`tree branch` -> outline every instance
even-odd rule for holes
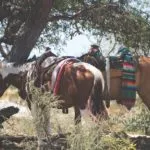
[[[53,0],[37,0],[35,5],[34,6],[31,10],[30,16],[29,16],[28,20],[26,20],[25,24],[24,22],[16,34],[17,38],[15,41],[10,54],[10,61],[19,63],[23,63],[28,57],[30,53],[41,33],[45,27],[48,21],[48,17],[51,9]]]
[[[8,56],[3,49],[2,45],[0,43],[0,52],[2,56],[3,57],[8,60]]]
[[[73,15],[66,14],[58,15],[52,15],[54,16],[50,15],[49,17],[49,21],[53,21],[66,20],[72,20],[80,16],[87,11],[95,8],[97,6],[93,5],[89,7],[85,7],[84,9],[77,12]]]
[[[85,13],[90,11],[90,12],[94,9],[104,7],[111,7],[109,8],[116,10],[114,9],[118,10],[119,6],[117,3],[107,3],[109,4],[104,3],[100,3],[98,6],[98,4],[94,5],[92,5],[84,7],[85,8],[77,12],[73,15],[68,14],[56,15],[50,15],[49,17],[49,21],[53,21],[66,20],[72,20],[77,18],[83,16],[84,13],[85,15]]]

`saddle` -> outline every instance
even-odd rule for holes
[[[36,62],[36,74],[35,72],[36,76],[35,78],[34,85],[37,87],[39,87],[44,84],[43,77],[44,79],[44,74],[49,71],[50,74],[52,74],[53,70],[58,63],[64,59],[65,58],[53,57],[49,57],[45,58],[43,60],[43,57],[41,61],[41,59]]]

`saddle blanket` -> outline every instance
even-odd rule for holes
[[[122,99],[121,103],[127,107],[129,109],[134,106],[136,97],[136,77],[135,73],[136,71],[135,67],[132,63],[128,62],[124,62],[123,64],[122,77],[122,90],[121,88]]]
[[[54,95],[57,95],[60,85],[60,82],[62,75],[63,74],[65,65],[71,62],[79,62],[81,61],[75,58],[65,58],[65,59],[60,61],[56,67],[54,69],[52,73],[51,82],[51,90],[53,91]]]

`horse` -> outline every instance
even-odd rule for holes
[[[150,57],[141,56],[137,59],[136,60],[136,70],[135,74],[136,84],[136,90],[139,96],[142,100],[143,102],[148,108],[150,111],[150,81],[149,77],[150,71]],[[116,64],[119,65],[122,63],[122,60],[118,59],[115,63],[110,61],[110,87],[109,92],[106,96],[106,94],[104,91],[105,95],[104,97],[103,95],[103,99],[107,99],[105,97],[109,98],[111,100],[117,100],[117,102],[120,102],[122,98],[121,96],[122,74],[122,70],[120,69],[116,69]],[[91,61],[96,58],[94,58],[87,53],[78,58],[79,59],[88,63],[92,64],[92,65],[97,67],[98,60],[96,64],[95,61]],[[102,73],[103,71],[104,76],[106,75],[106,71],[105,69],[101,69]],[[99,63],[99,66],[103,65],[105,63]],[[128,107],[126,108],[130,110],[131,108],[134,104],[128,108]],[[109,58],[110,60],[110,57]]]
[[[59,82],[59,86],[55,92],[58,97],[58,101],[60,101],[59,105],[60,105],[62,109],[66,109],[74,106],[75,114],[75,124],[80,123],[81,119],[81,111],[89,109],[90,115],[93,119],[98,120],[99,116],[102,115],[107,119],[108,115],[107,110],[102,99],[102,93],[104,89],[104,81],[103,76],[100,70],[93,66],[87,63],[75,60],[76,59],[68,59],[64,64],[61,74],[61,78],[57,79]],[[28,85],[29,81],[34,80],[36,72],[36,61],[28,62],[22,65],[11,63],[4,62],[0,62],[0,97],[4,93],[7,88],[11,85],[15,86],[19,90],[19,94],[22,99],[26,99],[29,107],[33,116],[34,120],[36,120],[36,116],[35,112],[38,112],[40,105],[36,104],[36,100],[32,99],[32,93],[30,93],[30,89]],[[46,66],[43,70],[39,76],[42,77],[42,81],[39,86],[48,91],[52,91],[53,78],[53,72],[50,71],[51,67],[48,66],[51,60],[51,57],[48,57],[41,65]],[[38,140],[38,145],[43,145],[42,139],[46,136],[42,134],[38,123],[43,121],[41,120],[35,124],[37,132]],[[50,135],[50,117],[47,112],[44,116],[45,120],[44,120],[46,135]],[[54,67],[57,68],[58,64]],[[61,60],[59,64],[63,61]]]

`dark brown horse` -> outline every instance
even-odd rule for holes
[[[108,114],[102,99],[102,94],[104,87],[104,81],[102,73],[95,67],[87,63],[82,62],[78,62],[74,59],[70,59],[64,66],[61,73],[61,78],[56,80],[59,80],[59,87],[56,94],[59,95],[59,99],[61,103],[61,108],[66,109],[73,106],[75,111],[75,121],[76,123],[80,122],[81,118],[81,114],[80,114],[82,110],[88,109],[90,113],[89,113],[95,120],[101,114],[105,115],[106,118]],[[36,70],[36,62],[34,61],[21,65],[14,65],[13,63],[9,63],[1,62],[0,65],[0,95],[2,95],[9,85],[13,84],[12,85],[18,88],[20,96],[24,99],[26,99],[31,109],[33,117],[36,117],[36,112],[38,112],[39,107],[36,103],[36,100],[30,99],[33,97],[28,93],[30,89],[27,90],[27,83],[34,79]],[[40,82],[41,86],[45,86],[47,90],[52,90],[52,85],[53,79],[52,74],[49,67],[45,67],[47,68],[42,75],[42,82]],[[49,120],[50,118],[49,114],[44,114],[45,121],[44,123],[46,126],[45,131],[46,129],[47,134],[50,134]],[[40,127],[36,124],[39,144],[41,144],[43,136],[41,132]],[[45,65],[49,64],[49,58],[42,64]],[[41,120],[37,122],[42,122]]]
[[[137,64],[136,79],[136,83],[138,95],[139,95],[146,106],[150,109],[150,80],[149,76],[150,72],[150,57],[146,57],[143,56],[139,57]],[[120,101],[122,98],[120,92],[121,94],[121,87],[122,81],[121,79],[122,75],[122,71],[119,69],[114,69],[114,67],[110,67],[110,89],[108,97],[111,99],[109,100],[115,100]],[[90,54],[86,54],[82,56],[79,59],[88,63],[90,63],[95,66],[97,66],[97,62],[96,64],[95,61],[91,61],[93,60],[93,56],[88,55]],[[106,74],[106,71],[104,70],[100,70],[104,73],[102,74]],[[104,65],[99,63],[99,66]],[[115,64],[111,64],[109,65],[113,65]],[[121,61],[120,59],[119,61]]]

